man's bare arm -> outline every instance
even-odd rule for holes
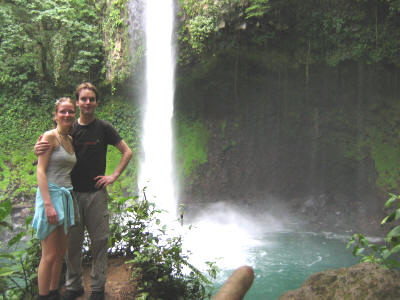
[[[111,175],[98,176],[94,179],[98,182],[96,182],[96,188],[102,188],[116,181],[128,164],[133,155],[132,151],[126,143],[126,142],[122,140],[117,144],[114,146],[121,152],[122,156],[119,163],[114,171]]]
[[[34,147],[34,154],[37,156],[41,155],[45,153],[50,149],[50,145],[48,141],[42,140],[42,136],[40,136]]]

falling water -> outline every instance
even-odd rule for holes
[[[256,280],[244,299],[255,300],[276,299],[285,291],[297,288],[311,273],[328,268],[348,265],[354,263],[350,254],[339,252],[344,249],[342,238],[332,237],[311,232],[299,232],[288,230],[280,226],[277,219],[267,217],[267,213],[263,214],[262,223],[254,222],[254,216],[244,216],[242,211],[232,211],[227,207],[212,206],[210,210],[194,221],[194,227],[185,235],[184,248],[192,251],[191,263],[202,270],[202,263],[215,260],[222,271],[216,283],[216,289],[223,283],[234,269],[246,263],[255,269]],[[157,207],[168,211],[170,215],[163,221],[171,221],[176,219],[177,204],[173,179],[173,133],[172,129],[174,82],[174,56],[172,34],[174,22],[174,11],[173,0],[131,0],[135,7],[141,9],[144,3],[144,21],[146,45],[146,88],[143,111],[142,149],[144,154],[140,166],[138,182],[140,190],[145,188],[147,199],[156,203]]]
[[[160,208],[169,211],[168,222],[176,219],[177,204],[173,179],[173,137],[172,130],[174,79],[174,56],[172,34],[174,22],[173,0],[148,0],[144,2],[144,22],[146,45],[146,95],[144,103],[144,109],[142,143],[144,156],[140,167],[139,180],[139,189],[145,188],[147,198]],[[224,218],[214,215],[211,222],[207,217],[193,225],[197,228],[186,235],[185,248],[189,250],[195,250],[191,258],[194,264],[200,267],[201,263],[217,256],[229,256],[223,267],[230,267],[239,263],[244,264],[246,260],[243,250],[243,244],[250,245],[248,233],[242,230],[235,222],[226,220],[227,212],[225,208]],[[136,3],[136,8],[141,7],[140,3]],[[210,248],[210,241],[215,247]],[[180,228],[181,232],[186,228]],[[175,222],[172,227],[178,224]],[[213,243],[210,239],[214,239]]]
[[[146,50],[146,92],[144,104],[142,143],[144,156],[140,166],[139,179],[139,189],[145,188],[146,199],[156,203],[157,207],[168,211],[171,218],[175,219],[176,208],[175,193],[173,181],[173,141],[172,128],[174,81],[174,69],[175,65],[172,34],[174,18],[173,0],[145,0],[145,16],[144,20],[145,26]]]

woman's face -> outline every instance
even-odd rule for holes
[[[75,119],[75,108],[73,104],[70,102],[66,101],[61,103],[60,103],[56,112],[55,113],[55,119],[57,123],[58,126],[65,128],[71,127]]]

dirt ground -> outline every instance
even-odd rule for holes
[[[126,259],[122,258],[110,258],[108,261],[108,267],[106,287],[105,288],[106,300],[124,300],[135,299],[135,287],[133,282],[131,279],[131,270],[132,264],[125,264]],[[91,291],[90,290],[90,265],[84,265],[84,283],[85,295],[76,299],[78,300],[84,300],[89,299]],[[65,287],[62,287],[62,291],[64,291]]]

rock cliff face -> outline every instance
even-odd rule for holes
[[[382,208],[386,197],[385,191],[397,187],[389,184],[386,176],[391,172],[384,166],[389,163],[376,156],[381,145],[386,145],[395,152],[394,139],[384,116],[385,106],[391,107],[397,94],[397,80],[389,80],[392,75],[388,72],[354,64],[330,68],[324,67],[314,68],[306,85],[303,70],[283,68],[278,70],[269,70],[251,63],[240,62],[235,70],[235,62],[221,58],[206,70],[202,69],[179,70],[176,97],[176,113],[190,120],[200,120],[209,131],[207,162],[202,164],[184,181],[181,198],[186,205],[222,201],[266,211],[271,207],[282,206],[284,211],[326,229],[366,229],[371,232],[379,228],[378,223],[383,216]],[[399,157],[388,154],[386,159],[396,161]]]
[[[296,290],[287,292],[282,295],[278,300],[314,300],[327,299],[367,300],[389,300],[400,299],[400,275],[397,271],[385,269],[373,264],[367,263],[361,263],[349,268],[342,268],[334,270],[330,270],[317,273],[310,276],[302,286],[302,287]]]

